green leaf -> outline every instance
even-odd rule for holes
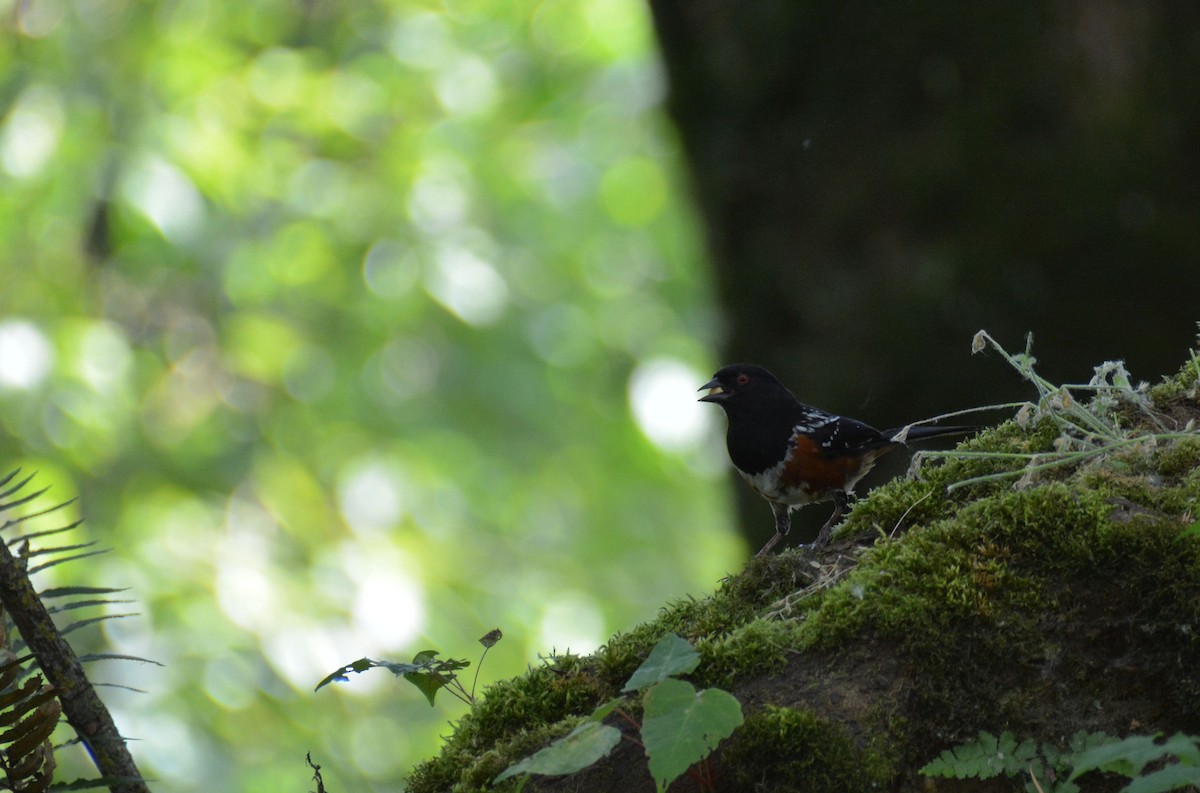
[[[700,659],[699,653],[685,640],[673,633],[669,633],[658,642],[642,665],[635,671],[622,690],[626,692],[636,691],[664,680],[673,675],[691,672],[699,665]]]
[[[314,691],[319,690],[330,683],[337,682],[344,682],[348,681],[348,673],[352,672],[361,673],[375,666],[375,662],[368,658],[363,658],[345,665],[325,677],[316,687]]]
[[[626,698],[619,696],[599,705],[588,718],[590,721],[601,721],[609,715],[614,710],[626,701]]]
[[[414,656],[413,663],[418,665],[434,661],[439,654],[438,651],[432,650],[425,650],[418,653]]]
[[[1078,754],[1093,748],[1113,743],[1116,739],[1103,731],[1089,732],[1082,730],[1073,735],[1069,743],[1069,747],[1071,752]]]
[[[432,707],[435,703],[436,692],[448,684],[449,679],[437,674],[426,672],[410,672],[403,675],[404,679],[410,682],[424,694]]]
[[[1069,779],[1073,781],[1083,774],[1093,770],[1098,770],[1114,772],[1130,777],[1138,775],[1148,762],[1161,758],[1163,751],[1155,742],[1156,736],[1130,736],[1122,740],[1102,745],[1086,750],[1077,756]]]
[[[731,694],[716,688],[699,692],[688,682],[667,678],[646,692],[644,703],[644,718],[641,735],[649,761],[649,767],[660,793],[672,782],[709,754],[743,722],[741,703]]]
[[[493,780],[493,785],[519,773],[534,773],[546,775],[567,775],[588,767],[609,754],[621,739],[620,730],[589,719],[580,724],[569,734],[532,755],[512,765]]]
[[[987,731],[980,731],[978,740],[942,752],[940,756],[923,767],[920,772],[927,776],[938,776],[952,778],[971,778],[990,779],[1003,773],[1010,774],[1021,772],[1037,758],[1036,745],[1031,741],[1024,741],[1019,746],[1011,732],[1003,732],[999,738]]]
[[[1182,531],[1183,536],[1193,536],[1200,535],[1200,519],[1199,521],[1194,522]]]
[[[1176,756],[1184,763],[1188,765],[1200,765],[1200,736],[1189,736],[1181,732],[1170,737],[1160,748],[1164,754]]]
[[[412,663],[401,663],[363,658],[342,667],[329,675],[320,682],[315,691],[333,682],[346,682],[350,672],[362,673],[372,668],[385,668],[398,677],[403,677],[419,689],[433,706],[437,691],[456,679],[456,672],[470,665],[469,661],[454,659],[438,660],[438,651],[426,650],[418,653],[414,658]]]
[[[1200,787],[1200,769],[1192,765],[1184,765],[1180,763],[1173,763],[1132,781],[1121,793],[1163,793],[1163,791],[1176,791],[1182,787]]]
[[[1149,774],[1135,778],[1121,793],[1160,793],[1191,786],[1200,788],[1200,768],[1179,763],[1173,763]]]

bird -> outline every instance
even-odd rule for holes
[[[826,544],[833,527],[848,505],[848,498],[855,485],[870,471],[880,457],[912,440],[973,432],[978,427],[958,426],[909,426],[881,431],[854,419],[840,416],[800,402],[782,382],[762,366],[740,363],[723,367],[698,390],[708,392],[698,400],[717,404],[726,412],[728,427],[725,441],[732,463],[751,488],[771,504],[776,533],[755,556],[765,556],[790,531],[790,513],[795,507],[833,500],[834,511],[821,528],[812,548]]]

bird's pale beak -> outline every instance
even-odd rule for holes
[[[728,399],[729,394],[717,379],[714,378],[699,388],[700,392],[707,389],[709,393],[704,396],[700,397],[698,401],[702,401],[719,403]]]

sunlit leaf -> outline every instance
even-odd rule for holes
[[[314,690],[319,690],[323,687],[334,682],[347,682],[349,673],[361,673],[378,665],[369,658],[362,658],[358,660],[345,665],[328,675],[320,681]]]
[[[493,780],[494,784],[520,773],[534,773],[546,775],[567,775],[588,767],[609,754],[620,741],[621,733],[615,728],[590,720],[579,725],[569,734],[536,753],[511,766]]]
[[[675,634],[671,633],[663,637],[655,646],[645,661],[633,674],[622,690],[626,692],[635,691],[663,680],[673,675],[684,674],[692,671],[699,665],[700,657],[697,651],[685,640]]]

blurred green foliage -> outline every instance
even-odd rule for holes
[[[312,693],[322,675],[353,657],[405,658],[424,648],[474,658],[478,635],[500,626],[507,638],[491,652],[481,683],[516,673],[551,649],[588,650],[611,632],[651,616],[668,598],[709,591],[745,552],[730,525],[714,416],[700,412],[692,391],[715,367],[708,350],[717,332],[696,227],[682,196],[678,147],[660,114],[663,83],[643,5],[633,0],[486,3],[481,0],[289,1],[0,0],[0,463],[36,469],[59,497],[82,495],[83,531],[115,552],[53,572],[75,582],[130,586],[145,615],[111,623],[104,637],[116,650],[165,662],[163,671],[127,663],[96,669],[96,677],[149,692],[108,696],[145,772],[170,791],[304,791],[311,785],[303,755],[311,750],[331,791],[395,790],[412,763],[430,754],[461,706],[447,700],[431,710],[418,692],[380,676]]]

